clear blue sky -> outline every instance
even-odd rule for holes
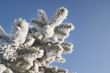
[[[74,42],[74,52],[71,54],[65,56],[65,57],[67,60],[65,64],[55,64],[61,67],[69,69],[70,73],[73,71],[77,72],[78,73],[110,73],[110,0],[0,0],[0,24],[8,31],[6,32],[10,32],[11,27],[14,21],[14,19],[21,17],[27,19],[29,22],[30,18],[31,18],[35,17],[37,13],[37,9],[44,9],[47,13],[49,17],[51,17],[56,9],[62,6],[65,6],[69,11],[69,15],[66,21],[64,22],[72,22],[75,26],[76,27],[74,31],[73,31],[68,39],[69,42],[70,40],[73,44]]]

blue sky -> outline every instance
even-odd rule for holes
[[[64,22],[72,22],[75,26],[76,27],[74,31],[72,31],[70,36],[68,39],[69,42],[70,40],[73,44],[74,42],[74,52],[71,54],[63,56],[67,59],[66,63],[62,64],[55,63],[55,65],[57,65],[61,67],[66,68],[70,71],[70,73],[74,72],[81,73],[110,73],[110,33],[110,0],[0,0],[0,25],[1,25],[5,28],[7,32],[10,32],[11,28],[12,24],[13,26],[14,19],[21,17],[27,19],[27,21],[31,20],[29,19],[35,17],[37,13],[37,9],[44,9],[47,13],[50,19],[54,13],[56,9],[62,6],[65,6],[69,11],[69,15],[66,21]]]

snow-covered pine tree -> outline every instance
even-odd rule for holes
[[[64,7],[62,7],[58,9],[53,17],[49,20],[47,16],[45,11],[43,9],[39,9],[38,12],[37,17],[32,19],[31,18],[31,22],[27,22],[26,20],[21,18],[15,21],[12,32],[11,34],[7,34],[4,29],[0,25],[0,73],[67,73],[67,70],[65,69],[61,69],[51,65],[52,62],[57,61],[63,63],[65,62],[65,60],[62,56],[62,54],[64,54],[71,53],[73,50],[73,44],[69,42],[65,42],[65,39],[69,36],[69,32],[74,29],[74,27],[72,23],[63,23],[63,22],[66,18],[68,14],[68,10]]]

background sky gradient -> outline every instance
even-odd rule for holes
[[[8,33],[9,32],[10,32],[12,24],[13,26],[14,19],[16,19],[20,17],[24,18],[28,21],[30,21],[30,18],[34,18],[37,14],[37,10],[42,8],[43,9],[46,11],[50,19],[54,12],[55,14],[56,9],[62,6],[66,7],[69,11],[69,15],[65,21],[66,22],[72,22],[75,26],[76,27],[74,31],[72,31],[70,36],[67,41],[74,43],[74,52],[71,54],[65,55],[63,56],[67,59],[65,64],[54,63],[53,65],[57,65],[61,67],[66,68],[69,70],[69,73],[75,72],[80,73],[110,73],[110,0],[0,0],[0,25],[2,25]]]

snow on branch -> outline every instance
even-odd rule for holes
[[[63,22],[66,18],[68,14],[68,10],[64,7],[62,7],[58,9],[50,21],[49,20],[46,13],[43,9],[39,9],[36,17],[32,19],[31,18],[31,22],[28,22],[24,19],[20,18],[14,22],[13,28],[11,33],[9,34],[6,33],[2,26],[0,26],[0,73],[65,73],[69,72],[65,69],[63,69],[53,66],[51,66],[51,62],[52,63],[55,61],[62,63],[63,63],[67,60],[61,56],[64,54],[71,53],[73,50],[73,44],[68,42],[65,42],[65,40],[69,35],[70,31],[74,29],[74,25],[71,23],[63,23]]]

